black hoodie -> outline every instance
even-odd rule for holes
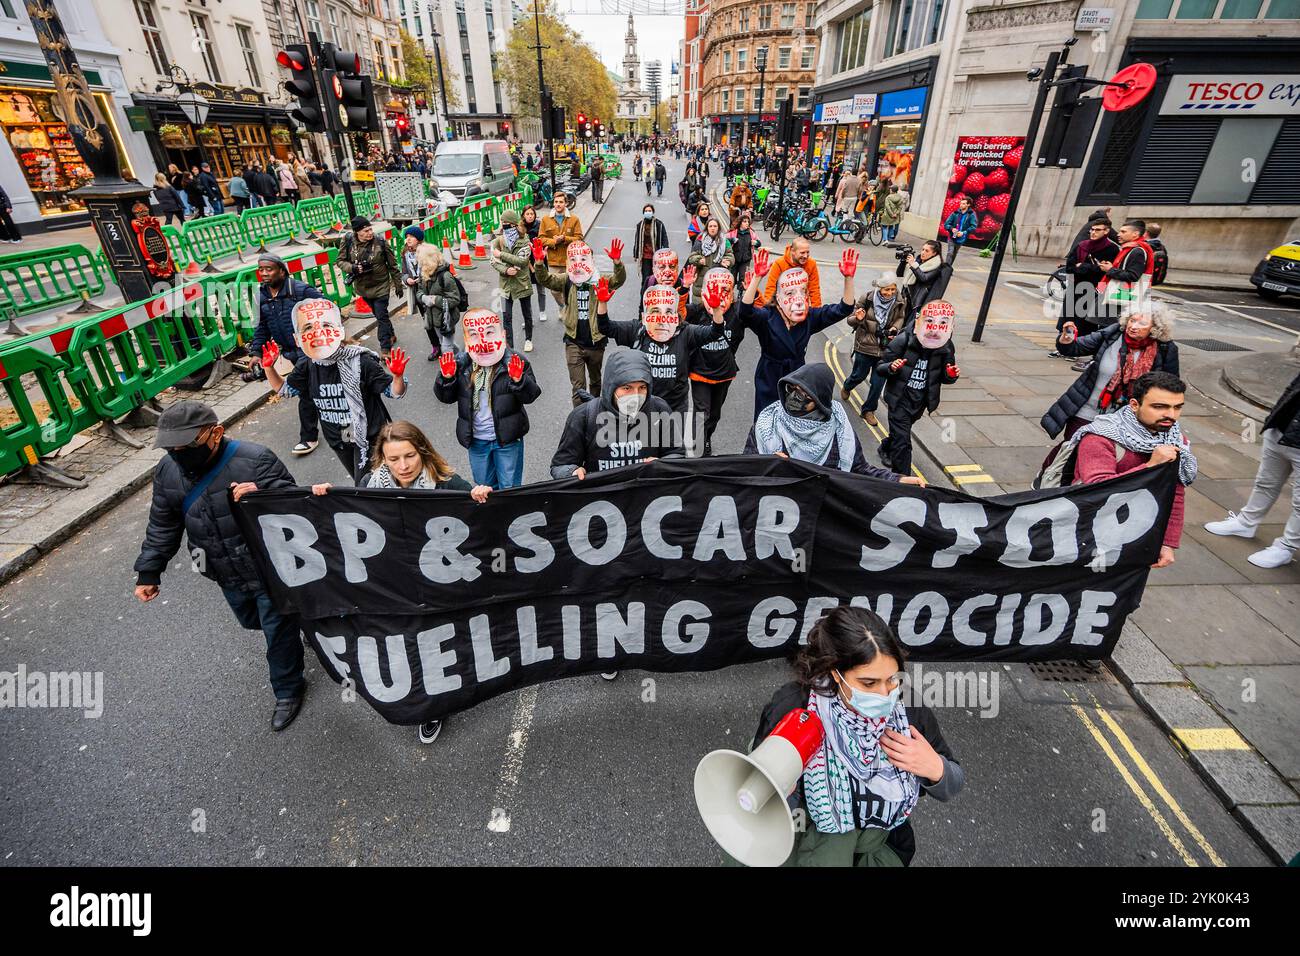
[[[643,353],[629,349],[612,349],[607,352],[604,365],[601,396],[592,398],[569,414],[558,446],[551,463],[551,478],[559,479],[571,477],[579,466],[590,473],[638,463],[648,458],[680,457],[684,455],[682,430],[685,424],[681,416],[670,415],[671,409],[663,400],[654,395],[653,375],[649,361]],[[639,381],[648,383],[650,393],[634,421],[630,422],[618,414],[614,398],[616,388]]]
[[[707,343],[725,337],[727,323],[714,323],[711,318],[707,325],[679,324],[677,333],[667,342],[660,343],[650,337],[642,322],[633,320],[611,320],[607,314],[597,314],[598,330],[618,344],[632,348],[646,355],[654,377],[654,394],[668,404],[673,411],[685,414],[689,406],[689,377],[691,354]]]

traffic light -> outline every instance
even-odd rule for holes
[[[593,137],[595,133],[595,129],[599,121],[591,120],[587,122],[585,130],[585,136],[589,138]]]
[[[399,140],[407,139],[410,135],[410,123],[408,118],[404,115],[399,114],[394,119],[394,132]]]
[[[324,132],[326,128],[320,91],[317,86],[315,74],[310,59],[309,48],[302,44],[294,44],[279,52],[276,57],[277,64],[291,71],[292,77],[283,84],[284,88],[298,100],[298,107],[291,112],[292,117],[300,123],[310,132]]]
[[[324,44],[322,48],[323,64],[322,76],[325,87],[325,104],[335,110],[341,130],[345,132],[379,131],[381,127],[374,101],[371,78],[360,74],[361,62],[358,54],[340,49],[331,44]]]
[[[1086,68],[1080,65],[1065,67],[1056,80],[1056,96],[1044,130],[1042,146],[1035,162],[1037,167],[1052,166],[1059,168],[1081,168],[1103,103],[1099,97],[1081,97],[1086,84]]]
[[[604,128],[602,123],[597,119],[595,122],[594,134],[597,139],[603,139],[604,133]]]

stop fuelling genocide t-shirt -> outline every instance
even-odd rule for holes
[[[344,432],[352,425],[352,418],[336,364],[319,364],[303,356],[285,381],[304,399],[312,401],[318,411],[322,430],[328,444],[332,446],[345,443]],[[367,442],[372,444],[383,426],[391,420],[382,396],[392,383],[392,377],[371,352],[360,357],[361,392],[367,420]]]

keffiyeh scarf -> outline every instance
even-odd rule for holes
[[[866,718],[847,706],[838,695],[828,698],[812,692],[807,706],[821,721],[826,739],[809,761],[803,773],[804,796],[809,815],[817,830],[824,833],[846,833],[858,828],[859,818],[863,824],[891,830],[905,822],[913,810],[920,795],[920,782],[914,774],[899,769],[889,762],[879,742],[887,728],[906,735],[910,726],[901,700],[886,718]],[[859,817],[854,814],[855,802],[869,801]]]
[[[1139,454],[1150,455],[1158,445],[1169,444],[1181,450],[1178,456],[1179,480],[1184,486],[1192,484],[1198,474],[1198,462],[1176,421],[1168,430],[1153,434],[1139,422],[1131,406],[1126,405],[1117,412],[1097,417],[1093,422],[1079,429],[1071,438],[1070,444],[1062,449],[1061,454],[1071,454],[1085,435],[1096,434],[1109,439],[1121,446]]]
[[[352,420],[352,435],[351,440],[360,450],[360,458],[363,463],[368,459],[368,432],[366,411],[361,391],[360,359],[363,354],[375,354],[369,350],[357,345],[343,344],[330,359],[318,360],[319,365],[337,365],[342,386]]]
[[[775,402],[761,411],[754,425],[757,450],[762,454],[772,454],[782,450],[796,460],[825,464],[832,447],[838,444],[839,453],[838,468],[846,472],[851,469],[856,454],[857,438],[841,403],[831,402],[832,417],[828,422],[791,416],[780,402]]]

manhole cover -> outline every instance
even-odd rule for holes
[[[1189,346],[1206,351],[1230,352],[1251,351],[1247,348],[1212,338],[1198,338],[1184,339],[1179,338],[1178,342],[1180,346]]]
[[[1105,681],[1106,675],[1100,663],[1095,661],[1066,661],[1033,662],[1028,665],[1029,670],[1040,680],[1052,682],[1062,682],[1075,683]]]

